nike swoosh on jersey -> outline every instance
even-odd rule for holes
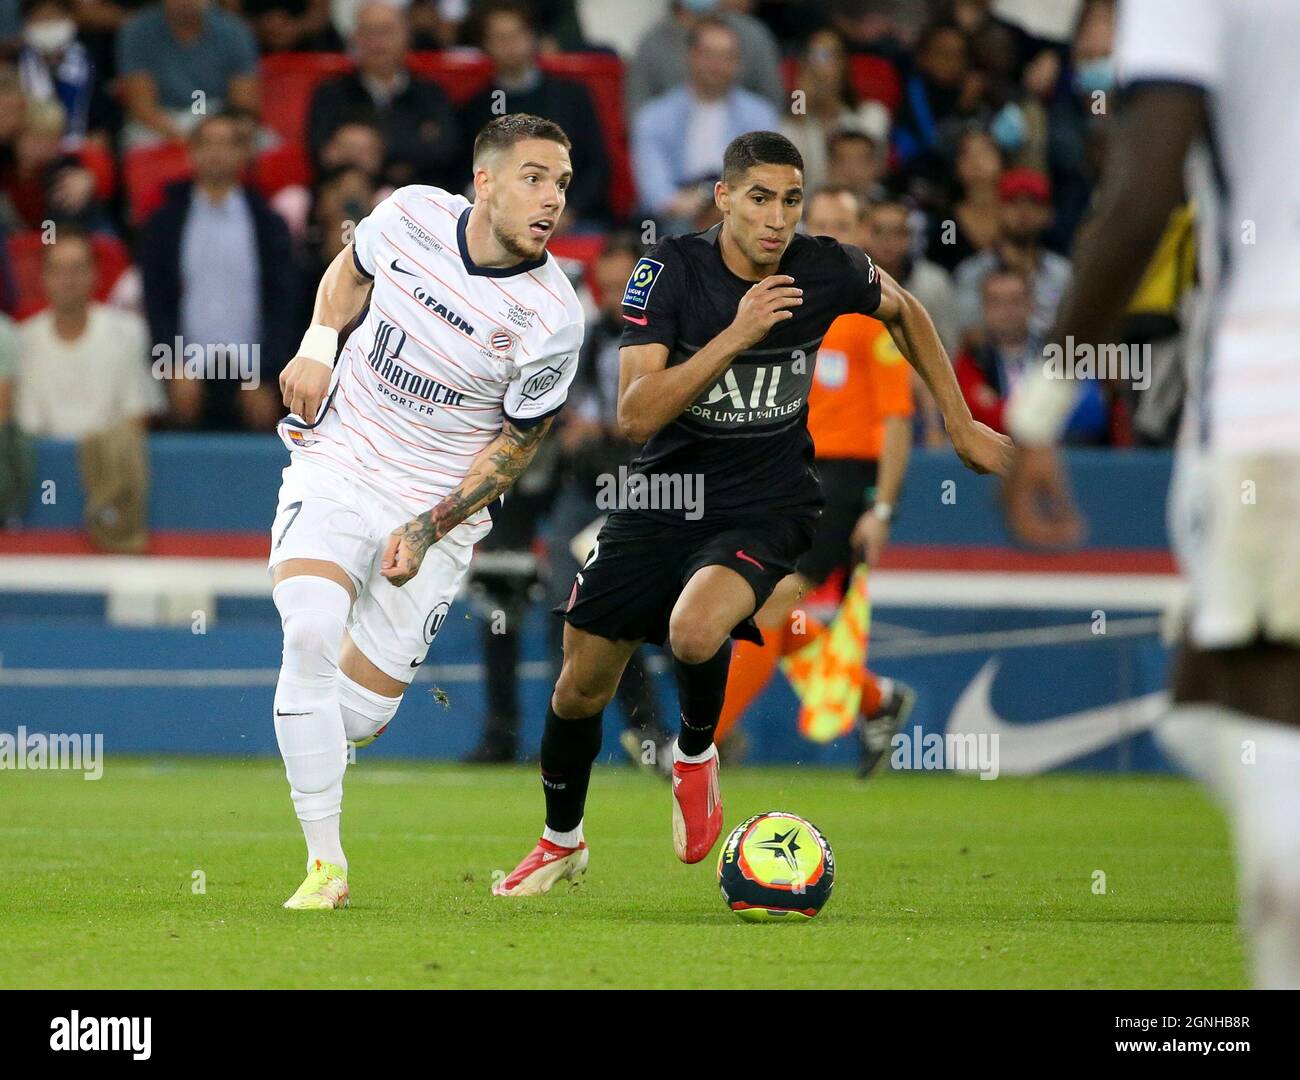
[[[648,317],[635,317],[624,313],[623,316],[624,319],[637,325],[648,325]]]
[[[279,717],[304,716],[312,714],[311,711],[301,712],[284,712],[277,710],[276,711],[275,715]]]
[[[737,557],[742,559],[754,565],[760,569],[765,569],[762,563],[745,553],[742,549],[738,549],[735,553]]]
[[[390,265],[394,271],[412,276],[420,276],[412,271],[403,268],[399,266],[397,258],[394,258]]]
[[[1169,713],[1168,692],[1157,692],[1111,704],[1026,724],[1007,724],[991,706],[991,688],[1000,664],[997,659],[989,659],[956,701],[948,720],[946,732],[963,735],[997,735],[999,772],[1014,774],[1033,774],[1053,768],[1151,728]]]

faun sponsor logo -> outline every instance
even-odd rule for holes
[[[422,304],[432,313],[471,338],[474,334],[474,327],[458,313],[448,307],[440,301],[423,287],[416,287],[413,294],[416,300]]]
[[[78,1010],[72,1010],[69,1016],[54,1017],[51,1021],[50,1049],[54,1051],[102,1051],[131,1052],[133,1060],[148,1060],[151,1056],[151,1017],[82,1017]]]

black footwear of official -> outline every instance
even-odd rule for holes
[[[858,716],[855,730],[859,744],[859,755],[858,777],[864,779],[876,772],[890,748],[892,737],[906,725],[916,701],[916,691],[909,686],[896,680],[889,680],[888,692],[875,712],[866,717]]]

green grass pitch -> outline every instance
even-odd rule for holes
[[[497,900],[488,894],[494,871],[508,871],[538,834],[541,793],[534,768],[493,769],[365,761],[348,778],[343,823],[351,866],[352,908],[336,912],[286,912],[279,906],[301,880],[305,855],[278,761],[109,759],[98,782],[61,772],[0,773],[0,987],[793,987],[1238,987],[1245,980],[1227,831],[1223,818],[1190,782],[1167,778],[1068,775],[987,781],[943,775],[891,775],[862,784],[842,773],[799,768],[723,768],[727,828],[754,812],[776,808],[803,814],[822,828],[838,856],[835,892],[820,918],[803,925],[744,925],[724,907],[715,884],[715,857],[687,868],[672,855],[668,785],[615,764],[598,767],[592,783],[587,831],[593,857],[584,885],[532,900]]]

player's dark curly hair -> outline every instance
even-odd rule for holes
[[[722,178],[723,182],[731,184],[740,180],[750,168],[765,164],[789,165],[804,171],[804,163],[800,152],[790,140],[777,132],[767,131],[753,131],[738,136],[731,141],[724,152]]]
[[[473,150],[473,160],[476,166],[484,154],[507,148],[524,139],[542,139],[558,143],[567,149],[571,149],[571,140],[558,124],[548,119],[525,113],[515,113],[498,117],[484,126],[475,139]]]

